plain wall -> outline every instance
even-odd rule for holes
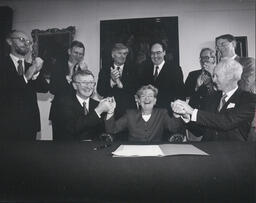
[[[51,28],[57,28],[61,29],[70,26],[76,26],[76,32],[75,39],[82,41],[86,45],[85,59],[89,67],[97,77],[99,69],[100,53],[100,20],[138,18],[178,16],[179,28],[179,34],[180,62],[184,75],[184,80],[190,71],[200,68],[199,59],[199,53],[202,47],[214,47],[215,36],[228,33],[238,36],[248,36],[248,55],[255,58],[255,0],[157,0],[131,0],[127,1],[117,0],[99,0],[89,1],[75,0],[71,1],[59,0],[41,0],[43,1],[22,0],[0,1],[0,6],[10,6],[14,11],[13,28],[24,31],[30,35],[31,31],[35,29],[45,30]],[[52,95],[48,94],[39,94],[39,104],[41,116],[42,130],[41,139],[51,139],[51,127],[48,120],[49,111]]]

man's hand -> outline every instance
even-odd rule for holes
[[[172,109],[174,113],[186,116],[186,117],[188,116],[184,114],[192,115],[194,109],[188,105],[185,101],[179,100],[177,100],[171,104]]]
[[[213,75],[213,71],[215,64],[212,62],[204,62],[206,63],[202,63],[204,64],[202,65],[205,71],[208,71],[206,72],[210,73],[211,77]]]
[[[120,79],[121,76],[120,75],[119,69],[118,71],[116,68],[112,68],[111,66],[111,79],[116,83],[118,88],[123,88],[123,85]]]
[[[114,82],[118,82],[117,81],[120,77],[120,73],[116,68],[112,68],[111,66],[111,78]]]
[[[39,57],[37,57],[33,62],[31,66],[28,69],[25,74],[26,79],[29,80],[36,74],[39,73],[42,68],[43,64],[43,60]]]
[[[100,114],[104,112],[110,113],[108,112],[114,112],[114,110],[116,106],[116,105],[115,101],[113,97],[108,97],[106,98],[101,100],[95,110],[98,114]]]

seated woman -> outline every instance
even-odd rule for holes
[[[182,121],[177,118],[170,118],[166,109],[154,108],[155,103],[156,105],[158,90],[154,86],[150,85],[146,85],[141,87],[136,94],[137,101],[139,105],[139,109],[133,109],[127,110],[123,116],[117,120],[115,120],[113,115],[114,113],[115,104],[114,104],[112,109],[108,112],[105,123],[106,132],[112,134],[120,132],[124,130],[128,129],[129,133],[128,140],[136,142],[158,142],[163,141],[164,130],[167,130],[173,133],[178,133],[182,126]],[[114,100],[111,102],[116,103]]]

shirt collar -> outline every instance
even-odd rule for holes
[[[228,101],[229,99],[235,92],[238,88],[238,85],[237,87],[230,91],[226,93],[223,93],[223,95],[226,94],[227,96],[225,99],[225,101]]]
[[[89,109],[89,98],[85,99],[87,100],[82,99],[79,95],[76,95],[76,96],[78,100],[81,105],[82,106],[83,106],[83,102],[86,102],[86,108]]]
[[[125,64],[123,64],[119,66],[115,64],[114,63],[114,68],[120,67],[121,71],[123,69],[124,65]]]
[[[157,65],[154,65],[154,70],[156,67],[156,66],[160,67],[158,69],[158,74],[160,72],[165,63],[165,60],[163,60],[161,64]]]
[[[10,52],[10,56],[15,65],[16,69],[18,65],[18,61],[21,60],[22,60],[22,64],[24,68],[25,63],[24,65],[25,62],[23,61],[26,59],[22,58],[19,58],[11,53]]]
[[[221,58],[221,60],[223,59],[227,60],[225,59],[234,59],[238,56],[235,54],[234,56],[230,57],[225,57]]]

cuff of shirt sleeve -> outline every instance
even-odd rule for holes
[[[101,116],[96,110],[95,108],[95,111],[98,117],[101,118]]]
[[[37,74],[36,72],[36,74],[32,76],[32,80],[36,80],[40,73],[39,71]]]
[[[192,121],[196,122],[197,121],[197,117],[198,109],[194,109],[192,113],[191,120]]]

